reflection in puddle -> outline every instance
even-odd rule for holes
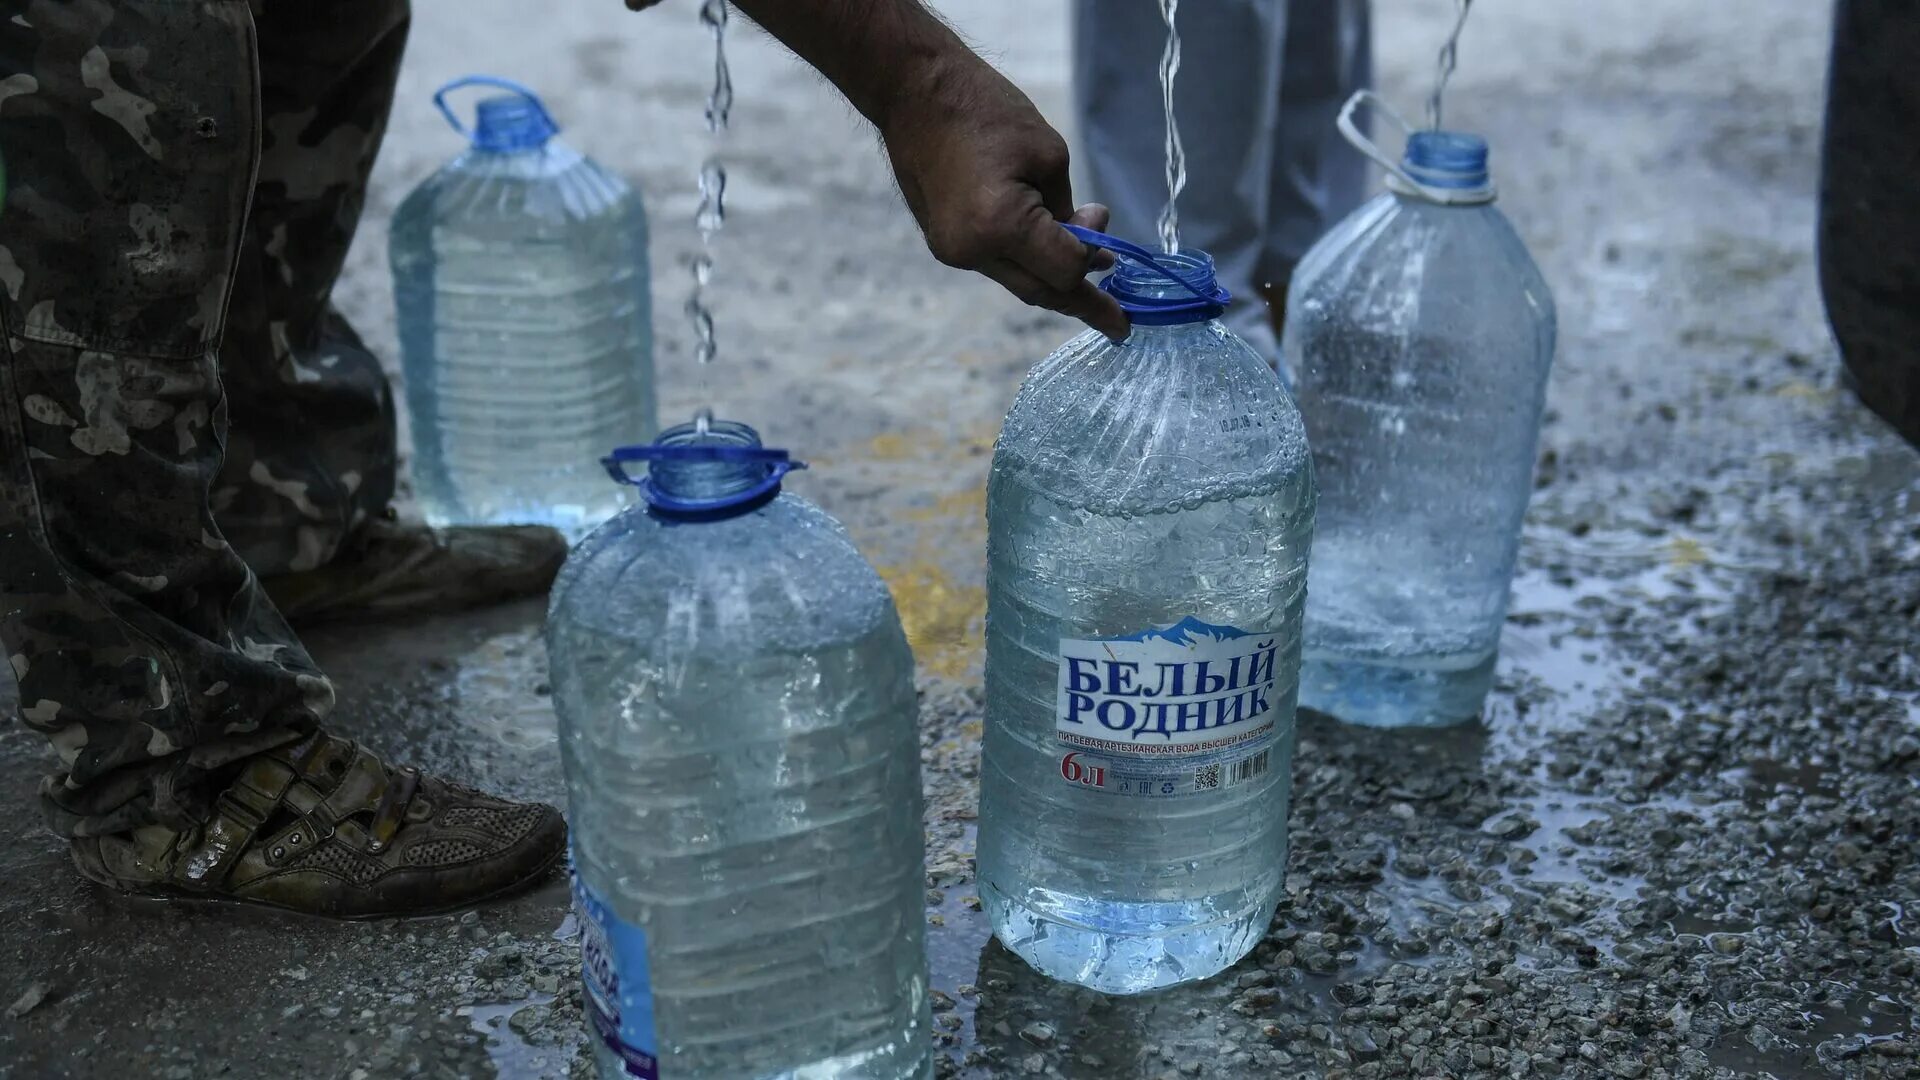
[[[469,1020],[470,1027],[484,1037],[484,1047],[499,1076],[505,1078],[564,1077],[576,1050],[577,1040],[550,1046],[536,1046],[524,1039],[515,1023],[515,1017],[532,1009],[544,1010],[554,999],[554,994],[536,993],[523,1001],[488,1005],[463,1006],[455,1014]]]

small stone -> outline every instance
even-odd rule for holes
[[[1510,811],[1495,816],[1482,823],[1481,830],[1485,834],[1504,840],[1516,840],[1529,835],[1539,828],[1539,822],[1517,811]]]
[[[1850,867],[1858,863],[1863,856],[1862,849],[1852,842],[1842,842],[1834,847],[1832,854],[1832,859],[1835,864],[1842,867]]]
[[[937,1013],[953,1010],[957,1004],[952,997],[941,990],[936,989],[929,992],[931,1010]]]
[[[23,992],[6,1010],[5,1016],[10,1019],[20,1019],[40,1006],[45,1000],[50,989],[49,984],[43,981],[37,981],[28,985]]]
[[[1717,954],[1730,956],[1740,953],[1745,948],[1745,941],[1742,936],[1728,933],[1714,933],[1707,936],[1706,940],[1709,948]]]
[[[1036,1047],[1045,1048],[1050,1047],[1056,1039],[1056,1031],[1049,1025],[1042,1022],[1035,1022],[1022,1028],[1019,1033],[1019,1037],[1024,1041]]]
[[[1046,1072],[1046,1060],[1044,1055],[1036,1053],[1027,1056],[1022,1062],[1023,1072],[1036,1075]]]

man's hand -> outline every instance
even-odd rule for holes
[[[918,0],[733,0],[733,5],[831,80],[882,133],[899,185],[934,255],[946,265],[982,272],[1027,303],[1073,315],[1115,340],[1126,337],[1130,323],[1117,302],[1085,280],[1089,270],[1112,264],[1110,255],[1092,252],[1059,225],[1066,220],[1100,230],[1106,226],[1107,209],[1093,204],[1074,210],[1069,180],[1067,146],[1022,93],[978,56]],[[643,10],[659,0],[625,0],[630,8]]]
[[[934,256],[946,265],[981,272],[1027,303],[1071,315],[1117,341],[1128,336],[1129,322],[1117,302],[1086,279],[1089,271],[1112,260],[1102,253],[1098,264],[1093,253],[1059,225],[1063,221],[1104,230],[1109,213],[1102,205],[1072,206],[1068,147],[1019,89],[971,54],[955,66],[904,90],[880,128],[899,184]]]

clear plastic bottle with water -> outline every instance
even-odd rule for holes
[[[653,444],[619,451],[611,462],[650,461],[641,489],[649,506],[626,511],[590,535],[574,552],[554,589],[547,639],[568,789],[587,1007],[602,1078],[909,1080],[931,1072],[919,742],[912,657],[888,591],[833,518],[778,486],[790,463],[745,425],[717,421],[672,428]]]
[[[1000,941],[1049,976],[1119,995],[1205,978],[1243,957],[1265,932],[1283,885],[1302,610],[1316,495],[1310,457],[1295,405],[1265,360],[1216,321],[1228,299],[1204,253],[1156,256],[1108,237],[1076,230],[1084,241],[1125,253],[1104,286],[1131,311],[1135,330],[1124,345],[1089,331],[1069,342],[1030,372],[998,439],[988,493],[987,719],[982,768],[979,874],[983,900]]]
[[[1473,134],[1426,130],[1411,133],[1401,162],[1383,157],[1351,124],[1352,103],[1341,123],[1355,143],[1390,167],[1389,188],[1322,237],[1299,264],[1290,289],[1282,353],[1292,366],[1322,489],[1313,559],[1301,704],[1351,722],[1376,726],[1444,725],[1477,717],[1492,678],[1527,503],[1556,332],[1549,289],[1512,225],[1494,206],[1486,142]]]
[[[471,137],[471,147],[411,192],[394,216],[390,244],[407,392],[416,453],[413,472],[424,513],[435,524],[547,523],[577,537],[626,505],[621,492],[607,484],[597,460],[607,446],[650,439],[656,430],[647,224],[640,197],[625,181],[555,138],[557,128],[533,92],[505,80],[475,75],[444,86],[434,98],[453,126]],[[451,91],[476,84],[510,91],[480,101],[471,131],[462,126],[445,100]]]

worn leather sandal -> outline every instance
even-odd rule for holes
[[[319,733],[247,760],[202,825],[185,832],[153,826],[122,834],[75,839],[71,853],[82,875],[115,889],[149,896],[245,902],[342,920],[425,915],[457,910],[521,889],[547,876],[565,853],[566,826],[558,810],[542,804],[510,802],[421,774],[413,768],[392,768],[351,741]]]

